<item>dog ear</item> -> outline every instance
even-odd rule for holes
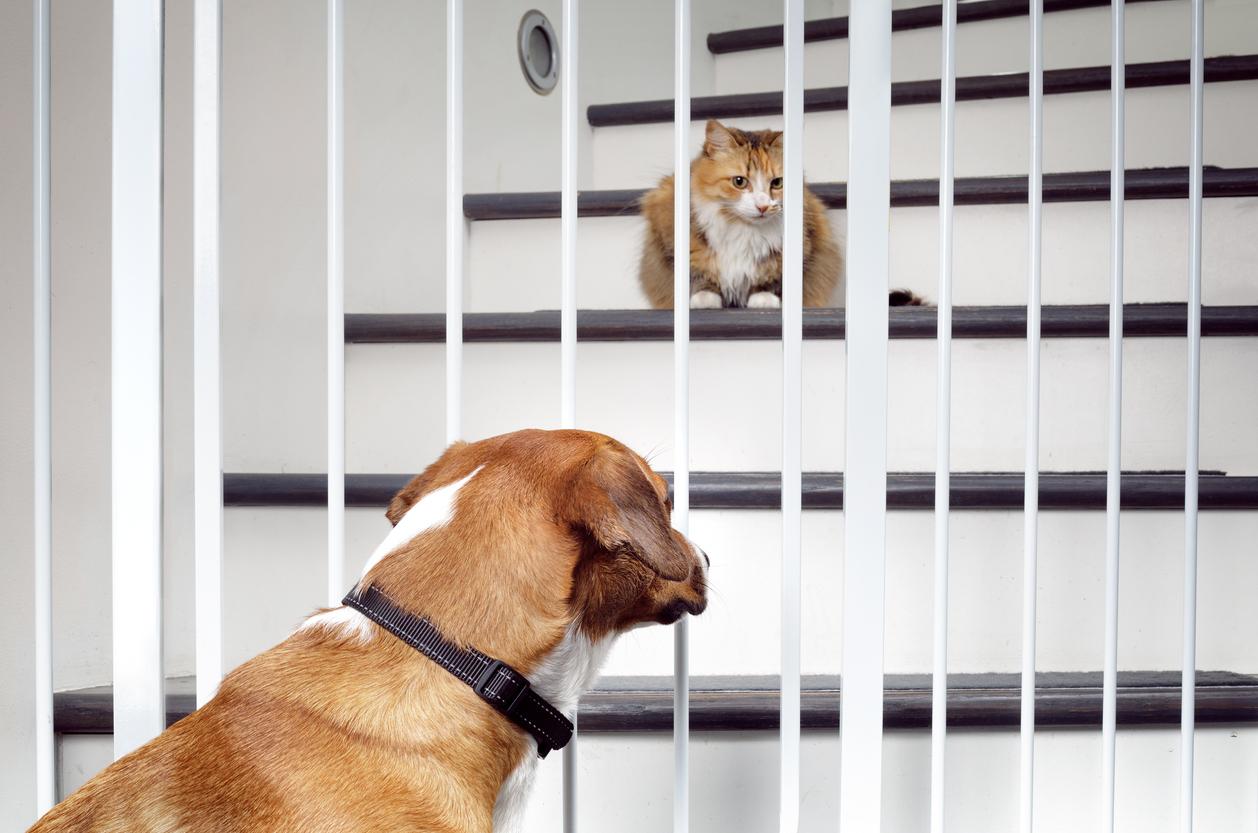
[[[636,558],[666,580],[683,581],[690,575],[691,559],[673,534],[659,497],[647,474],[628,451],[606,448],[597,453],[573,485],[571,518],[572,524],[586,532],[597,546],[613,553],[624,553]]]
[[[443,480],[443,475],[453,463],[453,459],[468,443],[461,441],[456,441],[433,463],[423,472],[416,476],[393,497],[386,511],[386,516],[394,527],[418,501],[432,488],[432,484]]]

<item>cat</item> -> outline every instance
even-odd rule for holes
[[[780,309],[782,260],[782,133],[778,131],[743,131],[710,119],[706,125],[704,147],[691,166],[690,307],[695,308],[747,307]],[[674,306],[673,245],[674,191],[672,176],[667,176],[639,201],[647,227],[639,268],[640,283],[652,307],[666,309]],[[843,259],[820,198],[804,186],[803,303],[807,308],[832,305],[843,276]],[[908,290],[895,290],[889,296],[890,306],[921,305],[924,300]]]
[[[782,133],[778,131],[743,131],[709,119],[702,151],[691,165],[691,308],[749,307],[772,308],[781,307],[782,189]],[[655,308],[673,307],[673,235],[674,201],[673,176],[668,176],[639,203],[648,226],[640,264],[640,281],[648,299]],[[820,200],[805,187],[803,295],[804,306],[816,307],[828,305],[841,280],[843,260]]]

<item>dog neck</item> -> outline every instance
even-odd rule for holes
[[[567,630],[562,641],[542,661],[530,675],[530,681],[535,690],[569,716],[574,716],[581,696],[593,686],[608,652],[614,643],[614,637],[606,637],[592,642],[575,621]],[[494,833],[516,833],[524,828],[525,811],[539,762],[535,742],[530,736],[527,740],[529,752],[521,758],[500,786],[494,808]]]

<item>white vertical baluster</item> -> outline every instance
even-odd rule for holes
[[[1195,686],[1198,526],[1198,476],[1199,462],[1202,229],[1204,0],[1192,0],[1191,125],[1189,185],[1190,239],[1189,265],[1188,337],[1187,444],[1185,479],[1185,541],[1182,698],[1181,711],[1181,832],[1190,833],[1194,827]]]
[[[114,720],[114,754],[118,758],[149,740],[164,729],[164,693],[162,663],[162,74],[163,33],[162,0],[115,0],[113,9],[111,382]]]
[[[781,605],[780,806],[779,833],[796,833],[799,828],[800,786],[801,583],[802,437],[802,352],[803,186],[803,33],[804,3],[800,0],[784,0],[784,42],[785,62],[783,162],[784,182],[784,216],[782,288],[782,347],[783,363],[781,512],[783,533]]]
[[[563,61],[562,96],[561,273],[561,428],[575,428],[577,312],[576,289],[576,241],[578,217],[577,192],[578,164],[578,82],[579,7],[578,0],[563,0],[563,35],[561,55]],[[577,830],[577,808],[578,754],[577,715],[573,714],[574,734],[569,744],[563,751],[563,829],[568,833]]]
[[[1102,833],[1113,833],[1115,819],[1116,719],[1121,487],[1121,418],[1122,414],[1124,227],[1125,159],[1125,94],[1124,1],[1112,0],[1111,104],[1112,108],[1111,214],[1111,285],[1109,333],[1110,348],[1106,522],[1106,590],[1102,733],[1103,754],[1102,773]]]
[[[953,202],[955,119],[955,78],[956,0],[945,0],[943,8],[941,99],[940,220],[940,265],[937,337],[937,398],[935,492],[935,563],[934,575],[931,788],[930,833],[944,833],[946,719],[947,715],[948,591],[950,483],[952,282],[953,270]]]
[[[576,321],[577,317],[576,282],[576,250],[578,214],[577,195],[578,164],[579,158],[578,135],[578,62],[579,0],[564,0],[563,9],[564,16],[562,49],[563,73],[561,90],[562,98],[561,273],[561,428],[575,427],[576,377]]]
[[[463,200],[463,0],[447,0],[447,31],[446,50],[447,72],[446,97],[446,420],[447,443],[462,437],[462,361],[463,354],[462,329],[465,231]]]
[[[675,0],[674,90],[674,193],[674,443],[673,526],[684,534],[689,534],[689,384],[690,212],[689,139],[690,115],[690,0]],[[689,619],[683,615],[674,627],[674,772],[673,833],[686,833],[689,828]]]
[[[886,481],[890,132],[891,2],[853,3],[850,19],[849,122],[850,135],[848,200],[848,280],[846,314],[847,425],[844,497],[845,539],[843,606],[842,712],[840,829],[846,831],[876,831],[880,829],[882,750]]]
[[[193,150],[193,306],[195,595],[196,693],[198,707],[212,698],[222,677],[222,493],[219,252],[220,179],[219,175],[221,24],[221,0],[196,0],[194,9]]]
[[[1042,167],[1043,57],[1043,0],[1033,0],[1031,19],[1031,70],[1030,74],[1031,142],[1031,169],[1029,179],[1029,270],[1027,316],[1026,442],[1024,472],[1024,546],[1020,744],[1020,833],[1031,833],[1033,826],[1034,742],[1037,559],[1038,526],[1040,341]]]
[[[53,728],[51,535],[51,317],[50,184],[50,0],[33,0],[33,157],[34,161],[33,202],[33,414],[34,632],[36,812],[43,815],[55,802],[55,750]]]
[[[327,605],[338,606],[344,593],[345,449],[344,357],[343,148],[343,0],[327,0],[327,285],[328,447],[328,526]]]

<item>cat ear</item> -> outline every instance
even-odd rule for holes
[[[720,152],[731,150],[737,145],[737,139],[733,131],[715,119],[711,119],[706,123],[705,138],[703,152],[705,156],[711,157]]]
[[[781,148],[782,142],[783,132],[779,131],[768,131],[768,140],[766,144],[770,147],[774,147]]]

